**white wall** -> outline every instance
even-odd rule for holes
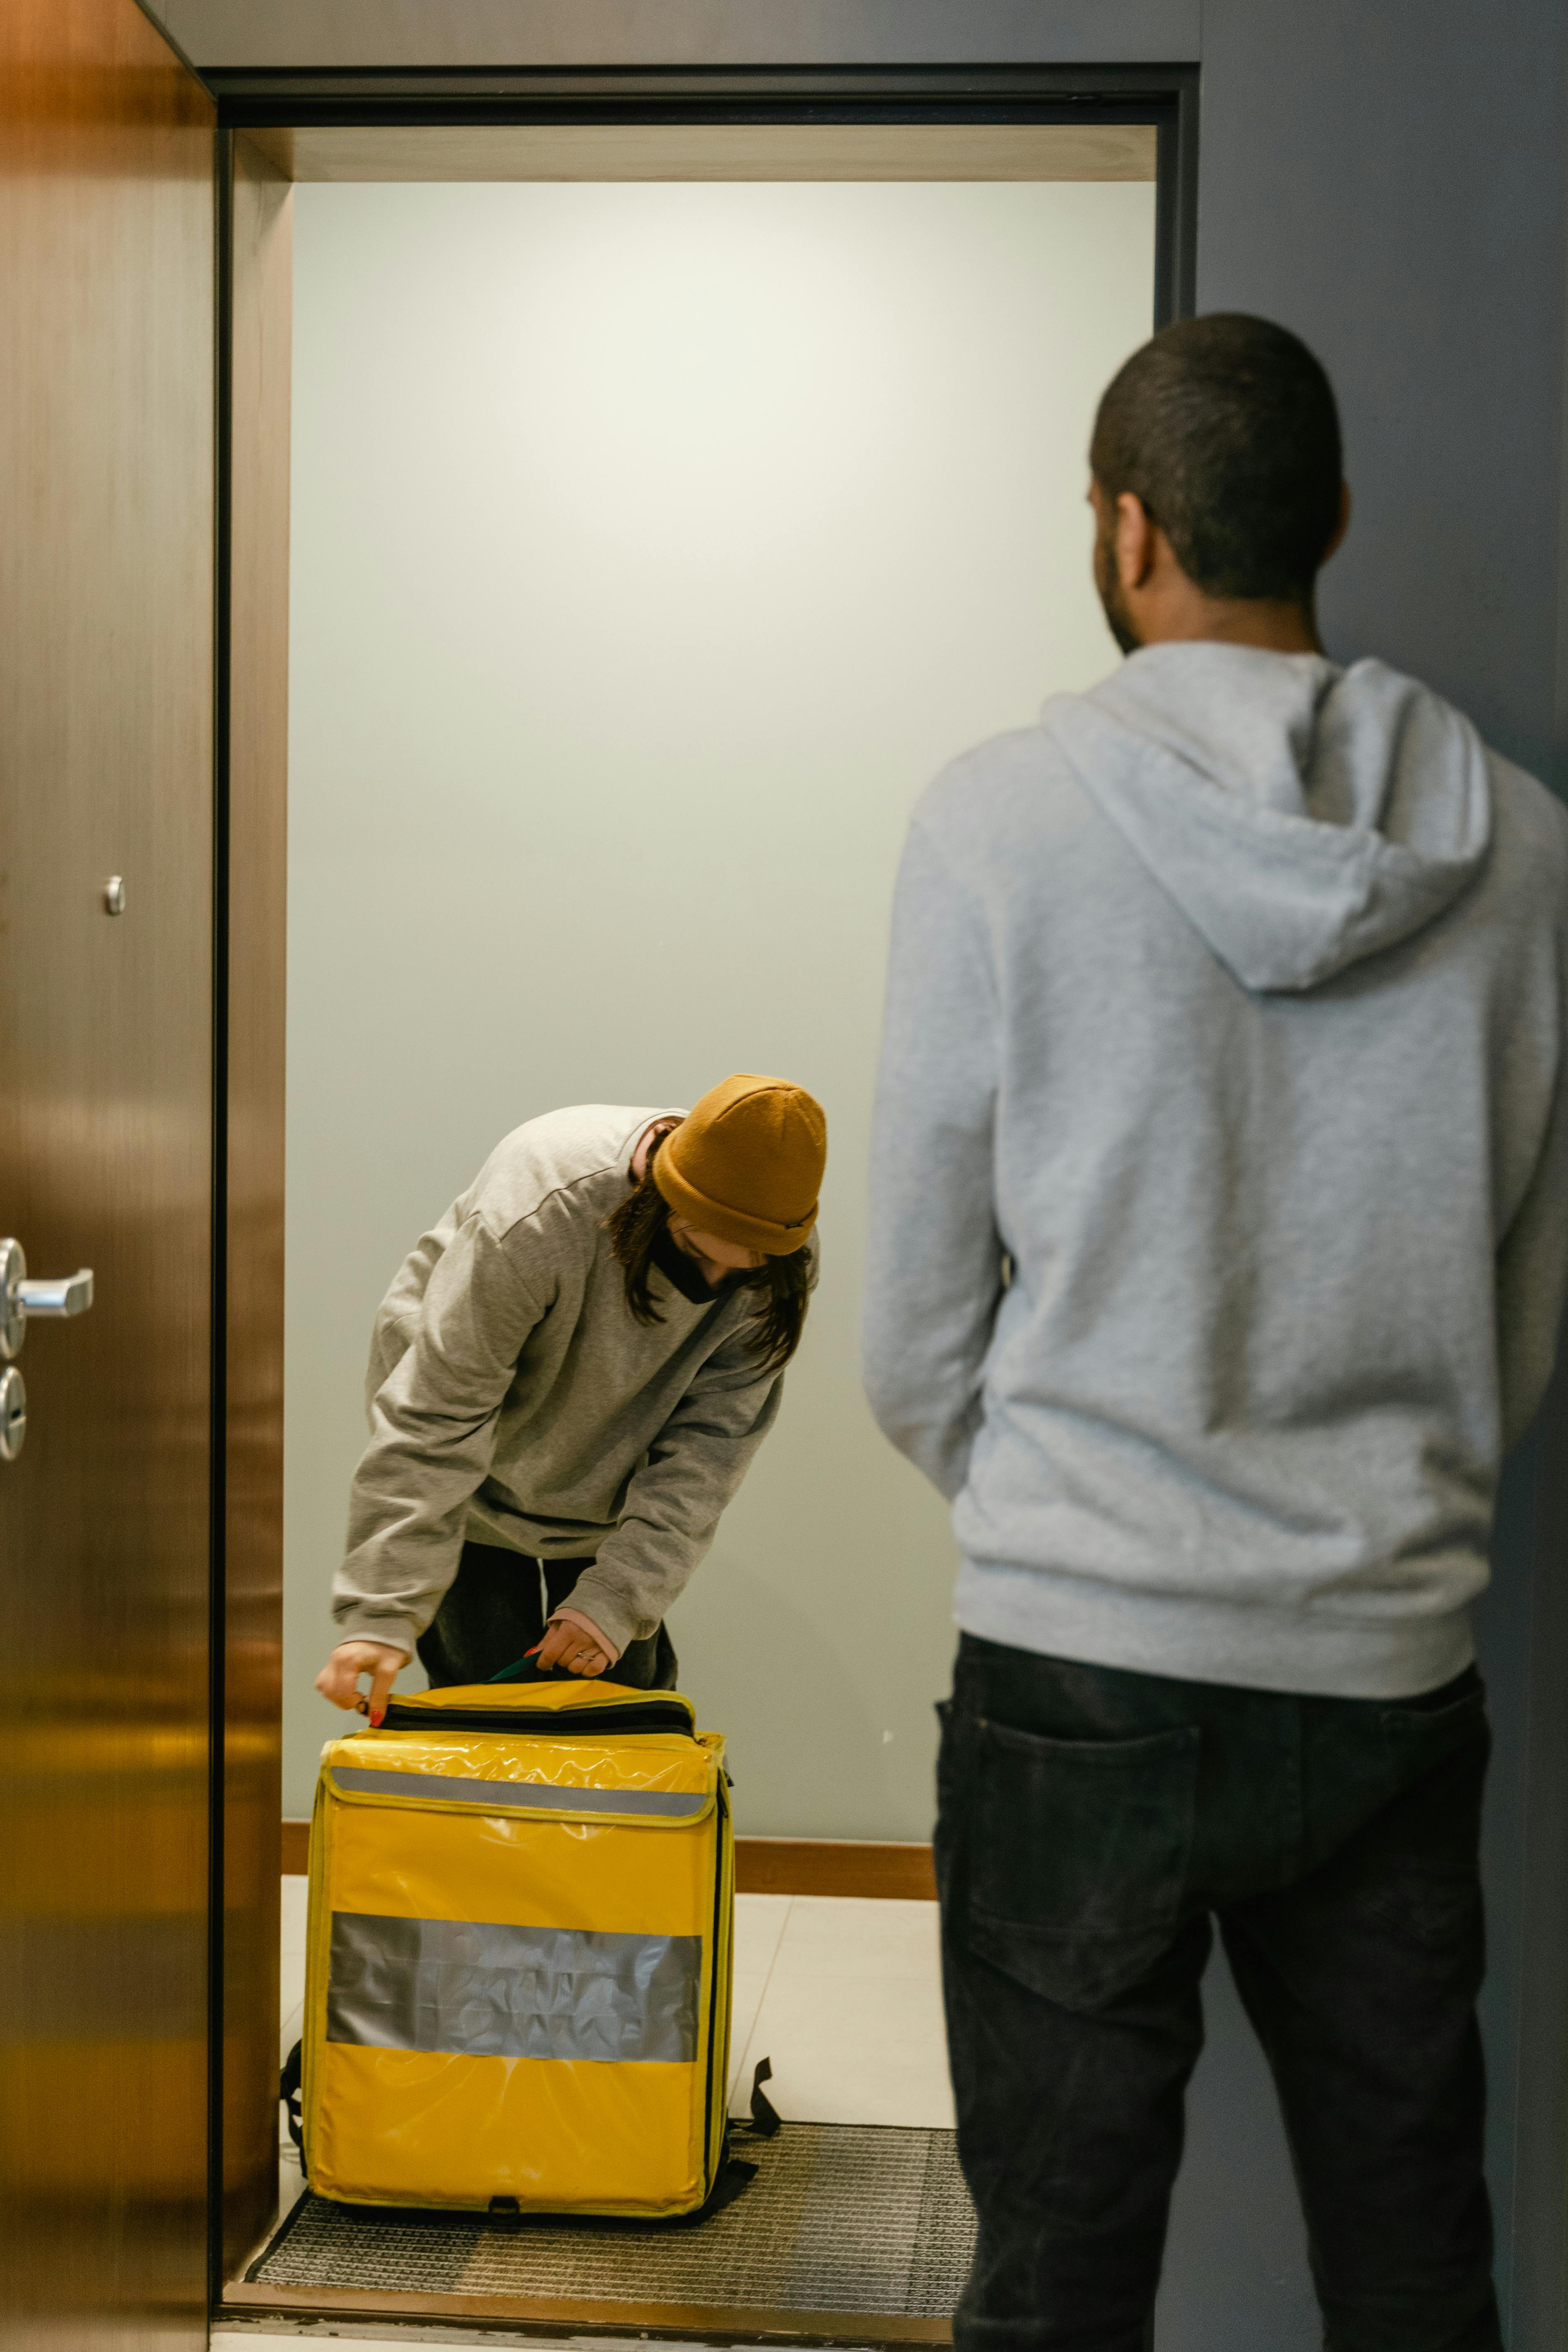
[[[856,1341],[867,1127],[890,881],[910,806],[944,758],[1107,670],[1113,656],[1089,581],[1084,448],[1098,391],[1151,325],[1153,188],[1110,184],[301,186],[297,190],[290,884],[286,1811],[308,1811],[319,1740],[344,1723],[309,1690],[331,1638],[326,1600],[363,1429],[360,1381],[373,1310],[402,1255],[511,1125],[571,1100],[688,1101],[734,1067],[785,1074],[820,1095],[831,1120],[822,1286],[781,1420],[670,1625],[703,1720],[730,1733],[742,1831],[900,1838],[928,1834],[933,1700],[946,1685],[952,1550],[942,1506],[879,1438],[858,1393]]]

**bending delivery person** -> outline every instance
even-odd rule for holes
[[[817,1263],[813,1234],[826,1154],[826,1118],[811,1095],[778,1079],[738,1074],[713,1089],[689,1113],[587,1105],[530,1120],[502,1140],[468,1189],[408,1256],[376,1316],[367,1382],[371,1439],[353,1484],[347,1555],[334,1580],[333,1613],[341,1637],[316,1685],[334,1705],[353,1709],[368,1675],[370,1720],[379,1723],[394,1677],[416,1650],[434,1686],[485,1681],[536,1653],[538,1664],[644,1688],[673,1688],[677,1661],[662,1620],[697,1566],[779,1409],[784,1370],[798,1343]]]

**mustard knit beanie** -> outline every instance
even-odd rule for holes
[[[826,1118],[820,1105],[804,1089],[777,1078],[737,1073],[707,1093],[662,1143],[651,1165],[655,1181],[667,1204],[698,1231],[773,1257],[792,1255],[805,1244],[816,1223],[826,1149]]]

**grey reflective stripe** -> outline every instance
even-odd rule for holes
[[[352,1792],[408,1796],[476,1806],[525,1808],[687,1818],[701,1813],[710,1801],[706,1795],[668,1793],[658,1790],[588,1789],[527,1781],[478,1780],[432,1774],[340,1767],[331,1775],[337,1786]]]
[[[476,1922],[448,1922],[333,1912],[327,2011],[327,2041],[416,2052],[578,2061],[692,2063],[697,2055],[701,1937],[642,1936]]]

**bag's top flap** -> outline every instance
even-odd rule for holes
[[[414,1730],[443,1726],[475,1731],[513,1732],[535,1728],[551,1737],[577,1737],[609,1732],[617,1739],[643,1732],[695,1732],[695,1711],[689,1700],[677,1693],[637,1690],[605,1680],[566,1676],[518,1683],[494,1682],[446,1687],[389,1698],[384,1722],[387,1729]]]
[[[706,1819],[714,1805],[723,1743],[693,1738],[689,1733],[645,1734],[633,1738],[560,1736],[528,1726],[514,1736],[442,1726],[413,1730],[381,1728],[333,1741],[323,1750],[323,1776],[331,1796],[348,1803],[457,1811],[677,1829]]]

